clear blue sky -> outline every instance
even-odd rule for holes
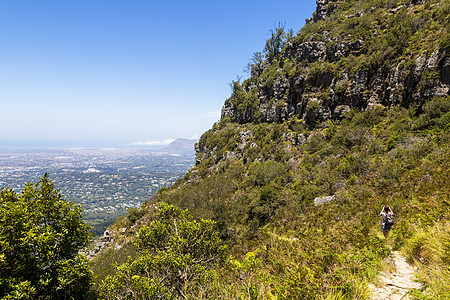
[[[221,107],[230,94],[228,83],[244,74],[243,70],[254,52],[262,51],[270,30],[279,22],[297,32],[312,14],[316,5],[314,0],[258,1],[248,0],[210,1],[92,0],[26,0],[22,1],[0,0],[0,146],[39,144],[53,146],[63,145],[124,146],[142,143],[160,142],[171,139],[197,137],[218,121]]]

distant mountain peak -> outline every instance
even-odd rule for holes
[[[169,152],[176,153],[190,153],[194,154],[194,146],[196,142],[198,142],[199,141],[195,139],[177,138],[166,147],[162,150]]]

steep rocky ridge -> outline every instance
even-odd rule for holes
[[[386,1],[373,2],[373,6],[367,5],[348,5],[339,1],[317,0],[317,9],[313,17],[297,36],[287,38],[278,57],[272,61],[264,60],[252,65],[251,77],[242,83],[241,90],[235,90],[222,109],[222,119],[229,117],[231,121],[240,123],[257,122],[279,122],[291,119],[295,116],[311,124],[321,121],[341,118],[343,113],[352,108],[367,109],[374,105],[395,106],[422,105],[427,98],[448,95],[450,91],[450,64],[448,34],[448,25],[437,22],[434,14],[448,14],[448,4],[442,1]],[[440,31],[433,41],[425,41],[429,31]],[[342,28],[351,30],[336,30],[336,26]]]

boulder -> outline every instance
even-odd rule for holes
[[[314,200],[315,207],[329,202],[335,200],[336,196],[334,195],[330,195],[332,196],[316,197]]]

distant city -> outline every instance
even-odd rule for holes
[[[0,149],[0,188],[8,187],[20,192],[27,183],[36,183],[45,173],[49,174],[55,185],[68,200],[81,204],[84,211],[85,219],[93,225],[103,223],[126,213],[129,208],[138,207],[160,188],[170,186],[186,173],[195,161],[193,147],[188,151],[154,151],[142,149],[39,149],[35,150],[23,149]]]

